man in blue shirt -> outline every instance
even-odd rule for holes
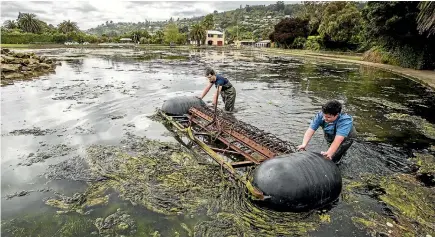
[[[219,93],[222,97],[223,101],[225,105],[225,111],[227,112],[231,112],[234,110],[234,106],[236,97],[236,91],[235,89],[229,81],[229,80],[224,77],[220,75],[217,75],[214,70],[210,68],[206,68],[206,70],[205,74],[210,83],[206,86],[202,94],[199,98],[204,98],[207,94],[212,86],[213,86],[214,84],[217,89],[217,90],[213,98],[213,105],[217,105],[218,99],[218,98]]]
[[[356,139],[356,131],[353,125],[353,120],[351,116],[341,113],[342,106],[340,102],[333,100],[322,106],[322,110],[316,114],[304,136],[302,144],[298,148],[298,150],[305,150],[312,136],[319,127],[323,128],[326,141],[328,142],[329,148],[326,152],[322,151],[321,154],[326,158],[331,160],[338,164],[352,144],[355,137]]]

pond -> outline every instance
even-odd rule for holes
[[[435,230],[433,210],[420,217],[418,209],[407,215],[396,202],[398,196],[387,188],[399,183],[396,190],[414,190],[419,196],[415,202],[429,208],[434,207],[435,192],[432,186],[419,180],[410,180],[417,171],[412,159],[417,153],[433,161],[435,134],[435,92],[416,82],[394,74],[364,66],[291,57],[273,56],[258,52],[207,50],[175,51],[154,51],[127,49],[47,49],[33,51],[38,54],[59,58],[63,65],[56,67],[56,73],[1,88],[1,148],[2,236],[230,236],[333,236],[367,236],[374,233],[399,236],[404,233],[419,235],[433,235]],[[212,66],[218,73],[227,77],[237,90],[235,118],[276,135],[296,145],[300,144],[311,119],[326,100],[337,99],[343,103],[345,112],[353,116],[359,138],[350,149],[339,168],[342,172],[344,187],[340,200],[327,210],[296,214],[276,212],[258,207],[249,201],[239,183],[227,179],[227,175],[205,157],[198,156],[178,145],[176,137],[160,122],[154,119],[155,112],[167,99],[178,96],[200,95],[207,81],[203,74],[206,66]],[[307,149],[319,152],[328,148],[319,129]],[[204,100],[210,104],[214,92],[213,88]],[[418,221],[416,226],[411,225],[413,217]]]

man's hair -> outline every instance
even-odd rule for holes
[[[205,75],[207,76],[210,75],[215,75],[215,72],[212,68],[208,67],[207,67],[205,71]]]
[[[325,104],[322,107],[322,112],[325,114],[330,114],[335,116],[336,115],[340,113],[341,113],[342,107],[341,103],[336,100],[333,100],[329,101]]]

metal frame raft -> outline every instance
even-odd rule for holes
[[[219,110],[214,111],[208,107],[193,107],[189,109],[189,113],[182,116],[174,116],[168,115],[161,111],[157,111],[164,119],[175,127],[179,131],[185,134],[190,140],[194,142],[212,158],[232,175],[236,179],[242,182],[253,196],[258,199],[263,200],[264,196],[262,192],[254,187],[248,179],[237,172],[238,168],[257,165],[266,160],[282,154],[292,153],[296,151],[296,147],[288,142],[284,141],[273,135],[236,119],[231,115],[226,114]],[[230,155],[231,160],[238,159],[238,161],[227,162],[219,153]],[[212,145],[217,145],[216,140],[220,141],[221,148]]]

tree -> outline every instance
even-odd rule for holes
[[[282,45],[286,48],[289,48],[297,37],[302,37],[306,38],[309,32],[308,25],[308,20],[299,18],[285,18],[280,21],[274,28],[273,33],[269,37],[270,41],[276,42]]]
[[[284,11],[285,7],[285,5],[283,1],[277,1],[277,3],[275,5],[275,11]]]
[[[163,43],[164,37],[164,32],[160,30],[158,30],[151,38],[152,43],[161,44]]]
[[[247,12],[251,12],[252,8],[248,5],[245,6],[245,11]]]
[[[76,22],[71,22],[70,20],[66,21],[66,20],[64,21],[58,25],[58,30],[63,33],[76,32],[80,31],[78,26]]]
[[[188,33],[188,26],[183,26],[179,28],[179,32],[182,33]]]
[[[417,18],[418,28],[420,34],[427,32],[429,38],[430,35],[435,35],[435,2],[431,1],[426,1],[428,2],[420,2],[418,6],[420,13],[419,13]]]
[[[385,42],[407,42],[411,38],[416,35],[417,31],[416,30],[417,27],[416,20],[419,10],[417,8],[418,2],[369,2],[366,8],[363,9],[363,17],[367,25],[367,33],[371,39],[378,40]]]
[[[317,2],[314,1],[310,2],[304,2],[302,6],[297,10],[295,16],[301,18],[310,20],[309,21],[309,25],[310,35],[317,35],[318,33],[318,29],[322,20],[324,10],[329,3],[327,2]]]
[[[210,30],[214,28],[214,18],[212,14],[207,14],[209,15],[206,15],[202,23],[202,24],[206,30]]]
[[[403,2],[397,1],[395,2],[368,2],[362,13],[363,18],[365,22],[365,32],[366,38],[371,40],[372,44],[379,46],[388,51],[392,54],[401,66],[419,69],[434,69],[435,67],[435,36],[431,36],[421,35],[418,31],[417,26],[417,17],[421,11],[419,8],[419,2]]]
[[[3,26],[7,29],[14,29],[18,28],[17,22],[14,20],[6,20],[3,24]]]
[[[183,34],[179,33],[179,31],[177,25],[174,23],[170,23],[165,27],[164,32],[164,41],[166,44],[175,43],[182,43],[184,38]]]
[[[352,2],[330,2],[324,11],[322,21],[318,29],[320,36],[327,41],[331,41],[339,45],[354,44],[359,44],[359,36],[362,29],[362,19],[361,14],[356,7],[356,4]]]
[[[36,15],[32,13],[19,13],[18,22],[18,24],[19,28],[25,32],[34,33],[40,33],[42,29],[40,22],[36,17]]]

